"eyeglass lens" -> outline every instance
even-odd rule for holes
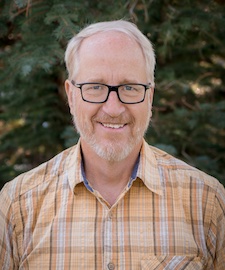
[[[86,83],[88,84],[84,84],[81,86],[83,98],[87,101],[92,102],[102,102],[106,101],[110,91],[116,91],[119,96],[119,98],[122,102],[129,103],[134,103],[142,101],[145,95],[145,86],[140,84],[135,84],[123,85],[116,87],[111,87],[106,85],[98,84],[94,84]]]

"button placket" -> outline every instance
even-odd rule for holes
[[[103,254],[104,258],[103,264],[105,265],[105,269],[115,269],[115,265],[112,262],[112,239],[113,235],[112,230],[112,217],[111,212],[109,209],[105,209],[105,215],[104,230],[103,234],[104,252]]]
[[[109,210],[108,216],[108,220],[112,220],[113,216],[112,212],[110,211]]]

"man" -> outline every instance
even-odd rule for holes
[[[225,191],[221,184],[215,179],[198,170],[147,144],[143,138],[150,121],[154,86],[154,69],[155,61],[152,47],[148,39],[131,23],[124,21],[113,21],[90,25],[73,38],[68,45],[65,58],[69,76],[65,83],[65,87],[71,112],[75,126],[80,135],[80,139],[77,145],[61,153],[46,163],[20,176],[5,186],[0,195],[0,269],[159,269],[225,269]]]

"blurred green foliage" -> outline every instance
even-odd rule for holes
[[[103,20],[126,19],[133,21],[153,42],[157,58],[156,79],[153,119],[146,138],[149,143],[163,149],[194,166],[216,177],[225,185],[225,46],[225,1],[165,0],[98,1],[94,0],[81,1],[63,0],[1,0],[0,5],[0,187],[20,173],[28,170],[49,159],[59,152],[75,143],[78,137],[73,128],[64,90],[64,82],[67,76],[63,60],[65,48],[69,39],[87,24]]]

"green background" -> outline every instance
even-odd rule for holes
[[[162,149],[198,168],[216,177],[225,185],[225,30],[225,1],[168,0],[130,1],[60,0],[22,0],[6,0],[0,2],[0,188],[7,182],[19,174],[32,168],[49,159],[59,152],[75,143],[78,137],[73,128],[64,89],[64,81],[67,76],[63,59],[66,46],[69,39],[87,24],[104,20],[125,19],[135,22],[143,33],[147,35],[154,45],[157,60],[156,75],[156,84],[152,124],[145,138],[149,143]]]

